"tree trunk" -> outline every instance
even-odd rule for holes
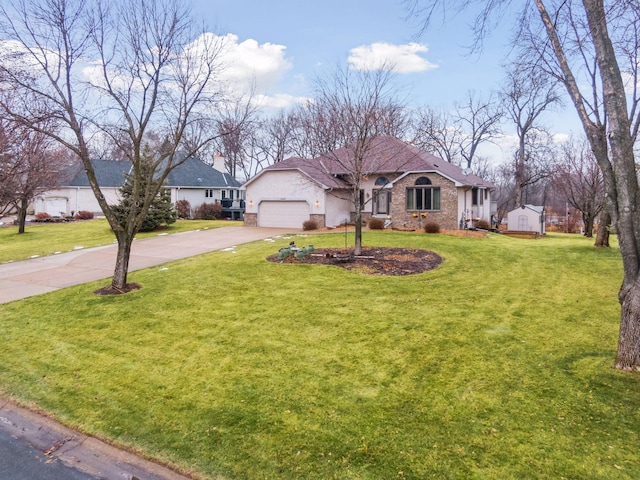
[[[616,59],[616,54],[607,31],[605,9],[603,0],[583,0],[594,45],[602,82],[604,105],[608,120],[607,138],[608,138],[612,162],[615,166],[614,172],[616,192],[612,197],[615,211],[614,222],[618,236],[623,263],[624,279],[619,295],[621,306],[621,319],[616,368],[624,370],[640,370],[640,257],[640,226],[637,209],[640,198],[633,148],[634,141],[631,135],[631,123],[628,117],[628,111],[623,80]]]
[[[355,216],[355,244],[354,255],[362,255],[362,215],[361,208],[357,206]]]
[[[621,317],[618,348],[615,365],[619,369],[627,371],[640,371],[640,277],[633,282],[622,286],[619,295],[621,306]]]
[[[524,170],[525,154],[525,145],[524,138],[522,135],[519,141],[519,145],[518,152],[516,158],[515,181],[515,208],[519,208],[523,203]]]
[[[26,215],[27,214],[28,202],[25,198],[21,199],[19,204],[17,217],[18,223],[18,234],[22,234],[25,233]]]
[[[609,240],[611,220],[611,215],[607,212],[603,211],[600,215],[600,220],[594,246],[599,247],[610,247]]]
[[[583,222],[585,226],[584,236],[590,238],[594,237],[593,236],[593,232],[594,218],[592,214],[583,214]]]
[[[131,250],[133,238],[129,238],[129,236],[125,234],[117,234],[116,236],[118,241],[117,256],[111,286],[113,290],[124,293],[126,290],[128,270]]]

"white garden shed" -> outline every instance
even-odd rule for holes
[[[507,217],[508,229],[511,231],[534,232],[540,235],[545,235],[545,211],[544,206],[538,206],[525,204],[507,213]]]

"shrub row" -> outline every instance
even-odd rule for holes
[[[374,230],[383,230],[384,226],[385,220],[381,218],[370,218],[367,224],[369,229]],[[438,223],[434,222],[427,222],[424,226],[425,233],[440,233],[440,227]],[[302,227],[304,231],[315,230],[318,228],[317,222],[313,220],[308,220],[304,222]]]
[[[178,218],[183,219],[210,220],[223,219],[223,214],[222,209],[223,207],[221,203],[203,203],[193,210],[189,201],[185,199],[179,200],[175,203],[174,207],[177,214]]]

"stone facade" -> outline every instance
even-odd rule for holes
[[[435,173],[420,173],[408,175],[395,183],[393,187],[391,206],[391,215],[393,228],[410,229],[420,229],[426,222],[435,222],[443,229],[458,229],[458,194],[454,183],[444,177]],[[433,187],[440,187],[440,210],[421,212],[425,215],[413,217],[419,212],[406,209],[406,194],[407,188],[415,186],[415,182],[420,177],[426,177],[430,179]]]
[[[325,228],[326,224],[325,223],[325,215],[323,214],[310,214],[310,220],[315,222],[318,228]]]
[[[251,227],[256,227],[257,225],[257,213],[245,213],[244,216],[244,226]]]

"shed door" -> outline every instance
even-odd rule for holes
[[[519,215],[518,218],[518,230],[521,231],[527,231],[529,230],[528,221],[528,216],[524,215]]]
[[[276,227],[301,229],[305,221],[309,220],[309,207],[306,201],[264,201],[259,204],[258,221],[258,226],[265,227]]]

